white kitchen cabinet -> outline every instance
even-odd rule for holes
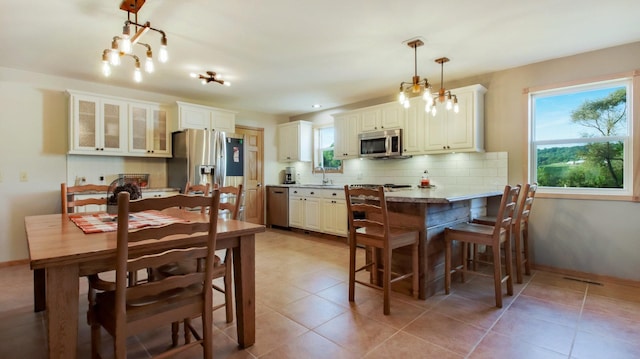
[[[321,198],[322,190],[311,188],[291,187],[289,191],[289,226],[291,227],[319,232],[321,232]]]
[[[361,132],[398,128],[402,128],[404,124],[404,119],[403,108],[398,102],[394,102],[370,107],[357,110],[361,116]]]
[[[296,121],[278,125],[278,161],[283,162],[293,162],[297,161],[306,162],[310,162],[312,158],[312,123],[305,121]]]
[[[424,153],[472,152],[484,152],[484,94],[486,90],[482,85],[474,85],[462,88],[454,89],[450,91],[457,96],[459,107],[459,113],[445,109],[443,104],[438,104],[437,115],[425,114],[424,145]]]
[[[359,114],[347,114],[345,115],[338,115],[334,116],[334,158],[344,160],[344,159],[357,158],[359,155],[359,150],[358,135],[360,131],[360,118]]]
[[[228,133],[235,133],[235,118],[236,112],[226,110],[217,108],[181,102],[177,102],[177,126],[176,130],[193,129],[212,129]]]
[[[129,107],[129,152],[132,153],[150,157],[170,157],[171,153],[167,115],[167,111],[160,108],[158,104],[138,102],[130,102]]]
[[[403,109],[405,117],[405,124],[403,128],[403,155],[418,155],[424,153],[424,136],[425,118],[428,114],[425,113],[425,104],[421,97],[415,97],[410,100],[410,107],[407,109]]]
[[[70,92],[70,136],[70,144],[69,153],[74,154],[125,155],[127,150],[127,103],[116,99],[106,98],[75,92]]]
[[[301,187],[290,187],[289,192],[289,227],[296,228],[346,237],[347,235],[347,214],[346,203],[343,191],[338,189],[328,189]]]
[[[346,237],[348,233],[346,200],[344,198],[344,191],[340,190],[323,190],[320,213],[321,213],[321,232]]]

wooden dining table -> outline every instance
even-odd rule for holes
[[[44,302],[46,306],[48,349],[48,358],[75,358],[77,349],[79,314],[79,277],[114,270],[116,261],[116,232],[106,232],[86,234],[64,214],[25,216],[25,228],[29,251],[31,269],[44,274],[44,283],[33,283],[44,288],[34,288],[35,302],[42,301],[38,294],[45,296]],[[232,248],[238,345],[243,349],[255,343],[255,234],[266,231],[264,226],[236,220],[222,218],[218,220],[216,249]],[[173,248],[206,242],[206,236],[185,238],[168,238],[163,240],[142,242],[131,246],[128,252],[160,252]],[[190,220],[206,220],[206,216],[197,212],[176,209],[166,212],[172,216]]]

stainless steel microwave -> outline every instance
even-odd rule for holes
[[[393,157],[402,155],[402,129],[394,129],[390,130],[367,132],[359,134],[359,153],[360,157],[368,157],[372,158],[379,157]]]

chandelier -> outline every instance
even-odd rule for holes
[[[207,84],[211,82],[215,82],[226,86],[231,86],[231,82],[225,81],[219,78],[219,75],[215,72],[211,71],[207,71],[206,73],[207,75],[192,73],[189,75],[193,78],[197,78],[200,79],[203,85]]]
[[[455,113],[459,113],[459,107],[458,103],[457,96],[444,88],[443,75],[443,69],[444,63],[450,61],[447,57],[443,57],[435,60],[435,62],[441,64],[441,77],[440,88],[438,94],[432,98],[430,98],[427,102],[425,109],[426,112],[431,112],[432,116],[435,116],[437,112],[436,106],[437,102],[446,103],[446,109],[449,110],[453,109]]]
[[[136,45],[144,47],[146,51],[146,57],[144,65],[145,72],[152,73],[155,68],[153,61],[153,53],[150,45],[139,41],[143,35],[150,31],[150,30],[161,34],[160,47],[158,54],[158,59],[161,63],[165,63],[168,59],[168,55],[166,47],[167,43],[167,38],[164,31],[152,27],[148,21],[143,24],[138,23],[138,12],[145,2],[145,0],[123,0],[119,8],[127,12],[127,19],[124,23],[122,35],[113,37],[110,48],[103,51],[102,58],[102,72],[107,78],[111,73],[111,67],[120,66],[122,57],[129,57],[133,59],[135,63],[134,74],[134,81],[141,82],[142,78],[141,65],[140,58],[135,54],[133,50]],[[131,26],[134,26],[135,33],[131,36]],[[133,21],[132,14],[134,15]]]
[[[423,97],[425,101],[432,101],[431,96],[428,90],[431,86],[426,78],[424,80],[420,80],[420,78],[417,74],[417,48],[424,45],[423,41],[419,39],[415,39],[407,42],[408,46],[414,49],[414,75],[411,82],[401,82],[399,92],[398,100],[405,108],[409,108],[410,106],[409,98],[411,94],[417,94],[424,93]]]

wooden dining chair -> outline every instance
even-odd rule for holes
[[[100,185],[90,184],[74,186],[68,186],[64,181],[61,185],[61,206],[63,214],[72,213],[76,212],[78,207],[84,207],[90,205],[106,206],[107,200],[107,194],[109,187],[108,185]],[[76,199],[76,195],[93,195],[92,197],[80,199]]]
[[[232,253],[231,249],[226,249],[225,254],[224,261],[216,254],[215,263],[216,267],[224,267],[223,288],[213,283],[212,284],[213,289],[224,294],[225,302],[214,306],[212,310],[216,310],[225,307],[225,318],[227,323],[233,322],[233,302],[232,263]],[[231,219],[238,219],[242,202],[242,185],[219,187],[217,184],[213,187],[220,192],[221,199],[218,212],[220,216],[227,217],[228,214]],[[201,264],[190,262],[180,262],[154,269],[158,275],[167,276],[183,274],[196,270]]]
[[[517,283],[523,283],[523,266],[524,268],[524,274],[529,275],[531,271],[529,257],[529,237],[528,232],[529,222],[529,218],[533,202],[538,187],[536,183],[533,184],[526,184],[521,192],[519,200],[515,212],[515,216],[512,222],[512,236],[514,240],[514,246],[516,269],[516,277]],[[489,225],[494,225],[497,217],[489,216],[481,216],[473,219],[473,223]],[[477,251],[474,249],[474,256],[477,256]]]
[[[349,301],[353,302],[355,298],[355,283],[383,290],[383,315],[390,315],[390,297],[391,283],[412,277],[412,295],[417,299],[419,282],[419,231],[414,229],[400,228],[391,225],[385,197],[384,187],[380,186],[376,189],[360,188],[351,188],[346,184],[344,188],[349,222],[349,249],[350,253],[349,274]],[[407,246],[411,247],[412,261],[412,272],[403,274],[392,272],[392,250]],[[373,249],[373,253],[363,266],[357,267],[356,262],[357,245],[364,245],[368,250]],[[356,273],[363,270],[370,270],[372,280],[368,282],[357,280]],[[377,263],[377,251],[382,251],[382,263]],[[382,286],[378,285],[377,274],[382,273]]]
[[[445,293],[450,294],[451,279],[452,273],[459,273],[463,283],[465,273],[473,273],[479,275],[492,276],[469,269],[468,245],[483,245],[492,247],[493,261],[493,275],[496,306],[502,308],[502,283],[506,282],[507,294],[513,295],[512,265],[511,242],[511,224],[520,189],[520,185],[512,187],[507,185],[504,190],[494,226],[466,222],[445,228],[444,234],[445,240]],[[460,265],[452,268],[452,241],[461,242],[460,255]],[[505,276],[502,275],[501,245],[504,245],[505,259]]]
[[[214,188],[220,190],[221,200],[219,206],[219,215],[225,217],[238,220],[242,203],[243,185],[233,186],[226,186],[220,187],[216,184]],[[233,306],[232,263],[232,252],[230,248],[226,248],[225,255],[223,264],[226,269],[226,273],[223,279],[224,289],[214,284],[213,285],[214,289],[224,294],[225,300],[224,304],[217,305],[212,309],[216,310],[224,306],[226,315],[226,322],[230,324],[233,320]]]
[[[187,182],[185,186],[184,193],[185,194],[201,194],[205,196],[209,196],[210,186],[210,184],[202,185],[193,185],[189,182]],[[206,213],[207,208],[202,207],[204,208],[201,208],[201,213]]]
[[[113,337],[115,358],[126,358],[126,337],[143,332],[156,329],[164,324],[184,322],[185,328],[195,333],[190,318],[202,317],[202,336],[194,334],[197,340],[193,342],[186,340],[183,346],[172,346],[162,357],[169,356],[197,345],[203,345],[203,357],[212,358],[213,354],[212,313],[211,308],[213,303],[211,283],[217,272],[214,263],[217,234],[217,217],[209,216],[207,221],[202,222],[192,221],[149,227],[133,230],[128,229],[130,215],[142,210],[176,207],[189,207],[204,206],[217,211],[220,196],[218,191],[214,191],[212,197],[179,195],[161,198],[151,198],[130,202],[128,192],[122,192],[118,194],[116,277],[114,290],[97,293],[95,303],[90,307],[92,354],[97,359],[101,350],[101,339],[100,328],[104,328]],[[152,281],[130,285],[127,279],[127,273],[168,263],[185,260],[195,261],[196,258],[205,258],[204,270],[191,272],[184,275],[156,279]],[[153,250],[148,251],[130,250],[133,243],[164,240],[167,236],[183,236],[185,240],[181,247],[163,251]],[[207,242],[206,246],[189,244],[188,239],[206,235]]]

